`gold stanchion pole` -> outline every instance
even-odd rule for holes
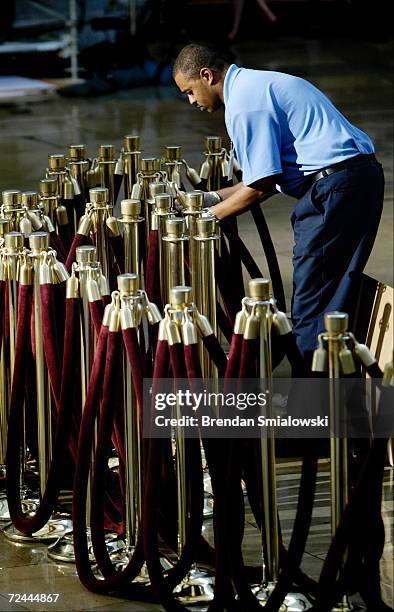
[[[50,154],[48,157],[48,166],[46,172],[46,178],[55,178],[57,182],[57,193],[60,198],[67,200],[72,200],[75,194],[74,185],[70,178],[67,166],[67,160],[64,154]]]
[[[325,314],[324,321],[326,332],[318,336],[319,347],[315,352],[312,367],[313,371],[325,371],[327,363],[327,353],[323,345],[323,341],[327,342],[328,350],[329,398],[330,446],[330,478],[331,500],[331,535],[334,536],[348,501],[349,490],[348,471],[348,445],[346,436],[342,436],[340,430],[340,424],[343,416],[341,408],[343,404],[340,383],[340,373],[350,374],[356,371],[351,351],[347,348],[346,343],[350,338],[354,339],[352,335],[348,333],[348,317],[346,313],[333,311]],[[356,609],[351,604],[347,593],[345,593],[333,611],[338,612],[344,612]]]
[[[115,169],[117,161],[115,157],[115,150],[113,145],[109,144],[99,145],[98,156],[98,163],[101,188],[106,188],[108,191],[108,203],[113,208],[115,204],[114,181]]]
[[[60,195],[58,191],[58,181],[54,178],[41,179],[39,184],[40,198],[40,202],[43,208],[45,224],[48,231],[52,231],[52,227],[59,229],[59,227],[68,224],[68,215],[65,206],[61,204]]]
[[[8,305],[9,327],[9,369],[10,373],[8,387],[11,391],[13,376],[15,353],[17,321],[18,317],[18,281],[20,260],[20,256],[24,248],[24,238],[22,233],[16,232],[10,232],[4,238],[5,242],[6,262],[6,275],[8,283]]]
[[[89,302],[98,300],[105,294],[109,293],[107,279],[102,275],[100,263],[97,259],[97,248],[92,245],[85,245],[76,248],[76,260],[73,264],[71,277],[67,280],[67,298],[76,298],[80,297],[82,304],[80,327],[81,347],[81,404],[83,409],[85,404],[97,338],[90,317]],[[71,530],[48,547],[48,556],[57,561],[69,563],[75,563],[73,534]],[[90,528],[90,519],[92,503],[92,477],[91,472],[88,479],[86,505],[87,540],[91,543]],[[107,533],[106,538],[108,549],[117,549],[118,545],[113,543],[117,540],[117,533]],[[92,463],[93,465],[97,434],[96,424],[95,427],[92,454]],[[90,556],[91,562],[96,561],[92,552]]]
[[[184,219],[176,218],[167,218],[165,221],[165,234],[162,238],[163,257],[162,260],[163,265],[162,270],[162,304],[169,303],[171,288],[175,286],[185,285],[185,255],[184,248],[185,242],[189,239],[185,232],[185,223]]]
[[[123,149],[122,153],[124,162],[124,167],[125,181],[124,186],[126,199],[132,199],[132,189],[137,180],[137,176],[140,169],[140,136],[126,135],[123,141]]]
[[[219,236],[217,233],[217,223],[215,219],[211,218],[200,218],[196,220],[197,233],[192,240],[194,244],[195,254],[195,258],[193,262],[192,275],[194,285],[195,299],[199,311],[207,317],[210,322],[216,336],[218,333],[216,313],[216,307],[217,297],[215,271],[215,246],[219,240]],[[200,348],[201,362],[204,378],[218,378],[217,368],[201,344]]]
[[[160,161],[155,158],[142,158],[141,163],[141,169],[137,175],[137,179],[132,189],[131,198],[141,200],[141,213],[145,220],[146,244],[149,244],[149,236],[151,228],[151,215],[152,211],[151,207],[153,202],[152,198],[154,197],[151,193],[151,185],[158,182],[161,182],[163,178],[163,174],[160,170]],[[165,193],[166,189],[163,190]]]
[[[166,173],[168,182],[175,184],[179,189],[181,185],[180,169],[182,165],[182,152],[180,146],[166,146],[164,150],[164,154],[162,164],[162,168]]]
[[[197,342],[198,329],[194,318],[200,316],[195,305],[191,301],[192,288],[188,286],[175,286],[170,289],[170,302],[165,309],[166,317],[163,322],[162,327],[163,332],[170,346],[177,344],[193,344]],[[177,487],[178,529],[178,557],[180,557],[185,545],[188,526],[188,517],[190,510],[187,497],[186,464],[184,431],[181,426],[175,426],[175,452]],[[213,586],[214,578],[208,571],[193,564],[186,576],[173,591],[176,599],[186,604],[201,604],[211,602],[214,596]],[[179,403],[174,406],[174,416],[177,420],[182,416]]]
[[[272,324],[276,327],[277,332],[281,335],[291,332],[291,327],[285,314],[278,311],[275,300],[271,296],[271,284],[268,278],[259,278],[249,281],[249,296],[244,302],[247,314],[244,331],[244,340],[251,340],[259,338],[259,372],[261,383],[266,395],[266,411],[265,416],[267,420],[266,431],[262,430],[260,440],[262,474],[263,518],[262,530],[263,536],[263,579],[261,585],[256,585],[252,589],[257,598],[260,605],[264,607],[279,578],[280,565],[279,550],[279,523],[277,503],[275,447],[275,432],[273,424],[274,416],[272,402],[272,373],[271,334]],[[280,612],[295,612],[309,609],[311,605],[303,595],[296,593],[288,593],[283,604],[280,608]]]
[[[140,530],[142,506],[142,440],[141,421],[134,389],[130,364],[126,354],[124,354],[123,362],[124,372],[124,399],[123,404],[124,420],[125,462],[125,486],[124,515],[125,529],[124,546],[110,555],[111,560],[116,568],[118,570],[126,566],[134,553]],[[124,274],[118,276],[118,288],[120,296],[120,323],[122,331],[135,328],[139,337],[140,328],[144,323],[157,324],[162,318],[157,308],[152,304],[148,302],[145,292],[139,289],[140,280],[137,274]],[[145,562],[140,572],[133,581],[146,586],[150,583],[148,571]]]
[[[190,283],[192,287],[194,299],[196,300],[195,295],[196,278],[198,262],[196,252],[196,243],[193,238],[198,234],[197,224],[197,220],[203,216],[204,200],[204,193],[201,191],[193,191],[186,194],[185,199],[185,209],[182,211],[185,217],[189,238],[189,259],[190,279]]]
[[[21,217],[23,213],[22,204],[22,193],[18,190],[6,190],[2,192],[1,216],[9,221],[9,231],[20,231],[20,223]]]
[[[6,353],[5,330],[6,323],[3,311],[3,320],[0,320],[0,324],[3,328],[2,338],[0,348],[0,473],[5,477],[5,465],[7,441],[7,426],[9,414],[10,386],[10,382],[7,373],[9,366]],[[0,219],[0,281],[6,282],[8,275],[8,259],[6,252],[10,249],[5,247],[5,240],[10,241],[6,237],[9,231],[9,221],[6,219]],[[10,301],[11,307],[15,307],[14,300]],[[5,301],[5,294],[2,299]]]
[[[33,263],[34,277],[34,319],[35,341],[36,377],[37,395],[37,412],[38,434],[39,462],[39,475],[41,496],[45,490],[48,472],[50,466],[52,455],[52,422],[49,384],[47,372],[44,359],[43,338],[41,312],[40,283],[40,266],[42,253],[49,249],[49,237],[47,233],[40,232],[31,235],[29,241]],[[46,278],[47,282],[51,282],[52,278]]]
[[[6,478],[6,468],[5,464],[6,458],[9,409],[9,393],[7,371],[6,349],[4,336],[5,326],[5,317],[3,312],[3,318],[0,322],[3,330],[2,338],[0,344],[0,477]],[[6,270],[4,248],[4,237],[9,232],[10,220],[0,218],[0,282],[6,282]],[[8,505],[5,492],[0,492],[0,521],[10,520]],[[5,294],[2,299],[5,300]]]
[[[28,234],[21,229],[26,237],[30,236],[31,231],[42,231],[44,224],[44,213],[43,208],[41,204],[38,192],[32,191],[22,192],[22,206],[25,210],[25,217],[29,223]]]
[[[140,224],[145,220],[140,216],[141,208],[141,204],[139,200],[131,199],[126,199],[121,201],[121,216],[118,220],[122,224],[123,228],[124,257],[125,267],[125,273],[140,274],[140,238],[139,240]]]
[[[61,274],[67,274],[64,267],[59,265],[49,247],[49,235],[45,232],[35,232],[30,235],[29,240],[30,253],[27,255],[30,268],[30,261],[33,275],[33,297],[34,319],[36,389],[37,403],[37,421],[39,480],[40,498],[45,492],[48,474],[52,458],[52,397],[49,379],[44,357],[40,285],[45,284],[51,284],[57,281],[54,276],[57,271]],[[2,531],[8,540],[19,542],[34,541],[48,541],[55,540],[71,528],[71,521],[63,515],[59,517],[55,515],[44,527],[32,535],[26,535],[19,532],[11,525]],[[25,277],[21,282],[28,282],[29,273]],[[25,506],[29,501],[25,500]]]
[[[108,241],[107,220],[112,214],[112,206],[108,199],[109,195],[108,188],[94,188],[89,190],[90,201],[87,206],[87,213],[91,214],[91,218],[93,225],[93,234],[97,251],[97,258],[101,264],[104,276],[108,278],[111,270],[112,262]]]
[[[75,180],[82,194],[85,201],[88,199],[88,188],[87,173],[90,167],[90,160],[87,158],[86,145],[82,144],[69,145],[67,164],[71,178]]]
[[[151,216],[151,230],[157,230],[158,234],[159,263],[160,269],[160,282],[161,298],[167,295],[165,292],[165,282],[166,276],[165,267],[164,244],[162,239],[166,234],[166,221],[174,216],[172,196],[164,192],[162,193],[157,193],[154,197],[154,205]],[[162,304],[167,302],[166,296]]]
[[[209,136],[205,138],[205,151],[206,159],[203,163],[200,170],[200,177],[207,182],[207,189],[210,191],[216,191],[221,188],[222,178],[227,175],[228,169],[227,171],[226,151],[222,146],[222,141],[221,137],[215,136]]]

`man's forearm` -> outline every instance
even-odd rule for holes
[[[226,187],[219,190],[217,192],[220,196],[223,201],[241,189],[244,185],[242,182],[240,182],[230,187]]]
[[[211,207],[211,210],[216,217],[220,219],[223,219],[229,216],[239,214],[245,212],[254,205],[266,199],[274,194],[275,190],[264,192],[258,191],[246,186],[242,183],[236,184],[236,186],[224,189],[219,192],[220,196],[222,191],[233,190],[232,193],[221,202]]]

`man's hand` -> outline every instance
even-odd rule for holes
[[[218,192],[214,191],[204,192],[204,206],[206,207],[210,207],[222,201],[222,197],[220,196]]]

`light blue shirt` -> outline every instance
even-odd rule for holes
[[[305,192],[306,176],[319,170],[359,154],[374,153],[373,143],[368,136],[349,122],[323,93],[310,83],[301,78],[277,72],[246,69],[232,64],[228,69],[224,82],[225,123],[243,173],[243,183],[250,185],[259,179],[278,174],[278,190],[298,198]]]

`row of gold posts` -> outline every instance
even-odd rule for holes
[[[4,433],[9,412],[14,371],[16,330],[18,322],[18,302],[17,295],[18,287],[31,285],[33,294],[34,332],[34,347],[36,390],[38,465],[39,490],[38,499],[44,493],[52,457],[52,392],[44,357],[44,347],[41,308],[41,286],[46,285],[53,285],[65,282],[69,275],[64,265],[57,260],[56,253],[49,245],[49,233],[40,231],[31,233],[26,247],[26,237],[20,232],[10,231],[4,235],[3,244],[0,250],[1,270],[1,280],[6,282],[8,306],[9,334],[9,344],[3,342],[1,350],[0,370],[3,383],[0,390],[1,398],[1,427],[4,451],[6,446]],[[4,528],[4,533],[7,538],[16,541],[33,539],[20,533],[11,525]],[[23,448],[21,450],[21,480],[23,484],[23,476],[28,449],[26,445],[26,432],[24,432]],[[56,528],[50,520],[45,529],[41,530],[40,537],[46,539],[51,534],[56,538]],[[24,504],[32,511],[35,506],[35,492],[32,492],[33,499],[24,499]],[[61,532],[69,525],[61,521],[57,526]]]

